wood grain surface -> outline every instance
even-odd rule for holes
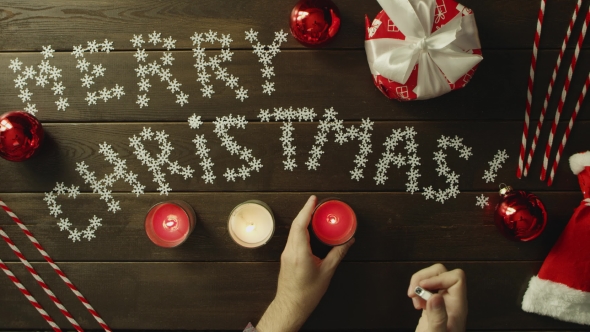
[[[582,197],[576,177],[570,171],[567,159],[571,154],[589,149],[590,103],[584,103],[551,188],[539,180],[543,150],[566,72],[561,70],[529,177],[519,180],[515,177],[526,97],[526,89],[539,0],[465,0],[460,2],[475,11],[484,59],[467,87],[430,100],[410,102],[389,101],[373,85],[364,50],[365,13],[371,20],[381,9],[376,1],[334,0],[342,15],[342,28],[333,42],[321,49],[306,49],[290,36],[273,61],[276,91],[270,96],[262,94],[261,66],[243,32],[253,27],[263,44],[270,44],[276,30],[289,31],[288,18],[295,1],[135,0],[118,1],[10,0],[0,3],[0,112],[25,108],[14,82],[18,75],[7,67],[14,58],[36,68],[42,62],[41,47],[49,44],[57,51],[49,63],[61,69],[69,105],[66,111],[58,111],[50,84],[42,88],[29,79],[28,86],[47,136],[40,152],[30,160],[16,164],[0,159],[0,196],[18,215],[111,327],[117,330],[167,330],[240,331],[250,321],[257,322],[274,295],[280,259],[292,221],[308,196],[339,197],[352,205],[359,219],[356,241],[336,273],[329,290],[302,330],[365,331],[414,330],[419,316],[406,295],[410,275],[436,261],[467,272],[469,304],[468,329],[474,331],[562,331],[588,328],[522,312],[519,305],[530,278],[535,275]],[[418,186],[445,189],[448,185],[437,174],[433,157],[440,135],[461,137],[474,154],[467,162],[454,151],[446,151],[448,166],[459,175],[459,196],[442,204],[406,192],[408,166],[389,168],[385,185],[375,185],[376,165],[385,149],[384,142],[393,129],[415,127],[420,164]],[[545,204],[549,216],[548,227],[538,239],[527,243],[509,241],[499,233],[493,221],[493,210],[499,199],[497,189],[500,182],[537,194]],[[134,34],[146,35],[156,30],[177,40],[171,71],[189,97],[183,108],[157,77],[151,78],[150,106],[141,108],[136,102],[139,91],[135,50],[130,41]],[[216,93],[210,98],[202,97],[189,36],[210,30],[232,35],[233,60],[225,65],[249,91],[249,98],[241,103],[222,81],[211,80]],[[339,146],[330,132],[318,170],[308,170],[306,164],[324,109],[333,107],[345,127],[358,126],[365,117],[375,121],[371,139],[372,149],[361,181],[349,179],[360,144],[356,140]],[[175,249],[162,249],[151,243],[144,233],[144,216],[153,204],[168,199],[186,200],[197,212],[197,226],[185,244]],[[145,127],[167,132],[174,150],[169,158],[196,170],[193,179],[168,174],[172,193],[161,197],[148,169],[137,160],[128,141]],[[539,52],[532,118],[537,119],[575,0],[548,0]],[[226,221],[234,205],[250,199],[260,199],[270,206],[276,219],[275,234],[268,244],[252,251],[241,248],[230,239]],[[120,201],[122,210],[113,215],[74,169],[83,160],[99,177],[114,170],[99,152],[99,143],[109,143],[147,189],[137,198],[122,180],[113,186],[113,196]],[[0,215],[0,224],[84,328],[94,330],[100,328],[7,215]],[[242,162],[224,148],[214,131],[216,118],[231,114],[243,116],[249,121],[245,129],[231,129],[229,133],[265,166],[246,180],[225,181],[225,168],[239,166]],[[8,279],[0,276],[0,330],[45,330],[49,327]],[[276,107],[312,107],[317,115],[313,122],[293,122],[297,167],[293,172],[284,170],[280,122],[260,123],[259,111]],[[82,194],[75,199],[59,196],[58,203],[75,228],[83,229],[94,214],[104,219],[93,240],[72,243],[58,227],[42,197],[58,183],[79,186]],[[102,64],[107,70],[90,89],[82,87],[72,46],[106,38],[114,42],[115,52],[84,55],[91,64]],[[0,256],[63,329],[71,327],[6,246],[0,244]],[[589,40],[583,46],[556,137],[560,139],[590,67]],[[217,178],[213,184],[205,184],[192,138],[203,133]],[[125,86],[125,96],[89,106],[85,99],[87,93],[116,85]],[[505,149],[510,156],[493,183],[481,179],[496,151]],[[149,62],[160,59],[163,48],[145,43]],[[312,251],[322,258],[329,250],[311,235]],[[186,119],[196,113],[205,122],[198,130],[190,129]],[[490,196],[490,205],[484,209],[475,206],[476,195]],[[576,37],[572,37],[562,65],[569,65]],[[206,49],[207,57],[219,54],[219,45]],[[153,156],[160,151],[155,144],[145,144]],[[580,14],[589,7],[586,0]]]

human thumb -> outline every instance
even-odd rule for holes
[[[438,294],[433,294],[427,302],[426,311],[428,319],[428,332],[447,332],[447,319],[448,319],[445,305],[444,300],[442,296]]]

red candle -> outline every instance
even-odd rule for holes
[[[314,233],[320,241],[331,246],[335,246],[343,244],[350,240],[354,236],[357,225],[356,215],[349,205],[338,199],[330,199],[322,202],[317,206],[312,217],[312,228]]]
[[[146,232],[151,241],[157,245],[162,247],[169,248],[178,246],[186,240],[195,227],[196,219],[195,213],[191,206],[185,202],[181,201],[160,202],[152,207],[148,213],[145,220],[145,226]]]

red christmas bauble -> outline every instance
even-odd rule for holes
[[[0,116],[0,156],[10,161],[23,161],[31,157],[38,149],[43,139],[44,133],[41,123],[33,116],[28,113],[20,111],[12,111],[4,114]]]
[[[534,195],[525,191],[515,191],[509,186],[501,189],[500,194],[502,198],[496,207],[494,220],[496,225],[503,235],[512,240],[523,241],[529,241],[534,239],[540,235],[545,228],[547,221],[547,216],[545,208],[542,202]]]
[[[295,39],[305,46],[310,47],[318,47],[332,40],[339,30],[340,24],[340,14],[338,9],[332,1],[328,0],[301,0],[296,5],[291,12],[290,23],[290,30]]]

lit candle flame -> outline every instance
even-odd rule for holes
[[[255,229],[255,225],[253,224],[251,224],[246,227],[246,232],[251,232]]]
[[[339,221],[337,217],[331,214],[327,216],[327,219],[328,223],[333,224],[339,223],[337,222]]]

